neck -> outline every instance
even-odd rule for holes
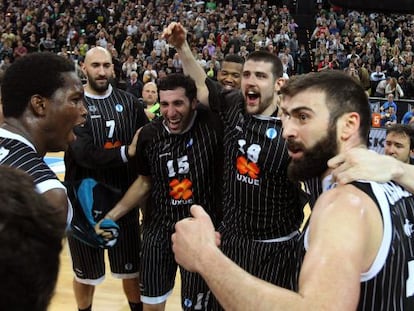
[[[5,119],[1,126],[3,128],[15,134],[19,135],[23,137],[33,144],[36,148],[38,152],[38,153],[43,155],[42,150],[38,150],[40,146],[36,143],[36,139],[35,138],[31,132],[30,127],[30,125],[27,125],[26,122],[19,120],[21,119],[11,118],[10,117]]]
[[[84,89],[85,93],[86,93],[97,96],[104,96],[108,94],[112,89],[112,88],[111,84],[108,84],[108,86],[106,90],[102,91],[98,91],[94,89],[87,83],[88,84],[84,85]]]
[[[268,109],[264,110],[267,112],[266,115],[271,116],[279,116],[279,108],[280,98],[278,94],[275,94],[274,98],[273,98],[272,102],[269,106]]]
[[[22,136],[31,141],[32,141],[31,136],[29,132],[21,121],[17,119],[13,118],[6,118],[4,121],[4,123],[2,125],[3,128],[9,131]]]

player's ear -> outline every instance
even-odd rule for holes
[[[192,100],[191,104],[191,108],[194,109],[196,108],[198,102],[196,98]]]
[[[286,80],[285,78],[281,77],[277,79],[276,79],[274,87],[275,89],[275,93],[279,93],[280,90],[283,85],[285,84]]]
[[[47,107],[47,102],[48,100],[44,97],[40,95],[36,94],[30,97],[30,105],[32,109],[36,115],[44,115]]]
[[[339,133],[341,140],[347,140],[355,135],[356,134],[357,136],[359,131],[360,125],[360,117],[358,113],[354,112],[350,112],[345,114],[341,117],[338,120],[338,122],[337,127],[340,132]]]

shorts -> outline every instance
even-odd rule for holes
[[[140,248],[141,244],[139,220],[138,211],[135,209],[116,222],[120,227],[118,240],[114,247],[108,249],[108,257],[112,274],[115,278],[124,279],[135,278],[139,276],[140,258]],[[72,265],[76,280],[81,283],[85,284],[96,285],[102,282],[104,278],[105,272],[104,249],[91,247],[68,235],[68,241],[70,252],[72,259]]]
[[[154,230],[152,227],[151,230],[144,230],[143,235],[141,265],[141,301],[146,304],[156,304],[163,303],[171,294],[174,287],[175,280],[178,264],[176,263],[172,249],[171,237],[172,233],[161,230]],[[181,294],[182,310],[210,310],[209,305],[211,296],[210,291],[203,279],[199,274],[186,271],[184,268],[180,267],[181,281]]]
[[[292,289],[292,279],[296,272],[297,250],[299,238],[299,232],[291,234],[287,240],[280,242],[257,241],[224,232],[222,235],[221,248],[222,252],[243,269],[253,275],[261,279],[287,289]],[[223,310],[214,297],[212,297],[213,310]]]

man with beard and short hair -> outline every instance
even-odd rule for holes
[[[207,103],[211,110],[219,114],[224,125],[224,210],[223,222],[219,229],[222,235],[221,246],[222,251],[244,269],[256,276],[284,287],[291,288],[290,276],[294,271],[294,253],[296,248],[298,232],[303,220],[303,209],[304,205],[299,184],[289,181],[287,177],[287,169],[289,158],[285,141],[282,137],[282,124],[278,116],[277,93],[284,81],[281,61],[275,55],[265,51],[255,51],[249,55],[243,66],[241,78],[241,89],[223,93],[222,88],[206,77],[205,73],[195,60],[186,40],[186,30],[178,23],[172,23],[164,30],[164,34],[175,47],[180,55],[185,73],[194,78],[199,92],[207,89],[209,98]],[[219,306],[214,307],[220,311]]]
[[[332,183],[331,169],[324,164],[319,170],[312,161],[316,158],[327,159],[333,154],[344,153],[354,149],[365,149],[370,127],[370,106],[363,88],[355,81],[344,73],[335,70],[298,76],[290,80],[281,91],[283,98],[281,105],[284,130],[283,135],[287,140],[291,161],[289,165],[292,177],[301,179],[310,177],[306,170],[310,169],[323,180],[324,192],[318,199],[313,209],[309,223],[303,234],[303,246],[298,251],[303,259],[298,268],[297,292],[287,290],[254,278],[228,259],[219,249],[213,225],[201,206],[193,206],[191,210],[193,218],[184,219],[176,224],[176,232],[172,238],[176,260],[189,270],[200,273],[225,309],[234,310],[320,310],[324,309],[351,310],[412,310],[414,306],[414,284],[412,272],[414,268],[414,199],[413,195],[394,182],[379,183],[366,180],[361,180],[344,185]],[[319,158],[312,155],[316,152],[323,153]],[[335,136],[326,133],[333,131]],[[327,148],[317,150],[321,146]]]
[[[74,183],[85,178],[92,178],[99,182],[109,185],[125,193],[138,176],[134,158],[136,150],[137,130],[148,122],[143,107],[136,97],[124,91],[111,87],[110,80],[113,74],[113,67],[111,55],[107,50],[101,47],[94,47],[87,52],[82,69],[87,79],[87,83],[84,88],[86,107],[89,113],[85,126],[76,128],[77,140],[72,143],[69,149],[65,154],[65,162],[66,168],[65,181]],[[122,280],[124,291],[129,303],[131,310],[141,310],[139,283],[139,266],[140,238],[138,214],[137,209],[133,209],[129,213],[119,220],[120,232],[116,245],[108,250],[109,259],[113,276]],[[75,275],[73,284],[75,295],[79,310],[91,310],[95,286],[102,282],[105,274],[104,249],[91,247],[72,237],[68,237],[69,246],[73,263],[73,268]]]

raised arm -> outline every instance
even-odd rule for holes
[[[162,35],[169,43],[175,47],[180,56],[182,63],[184,73],[188,75],[194,79],[196,83],[197,89],[197,97],[200,102],[205,105],[209,105],[208,100],[209,92],[205,82],[207,75],[203,68],[201,66],[196,60],[193,55],[186,39],[187,35],[187,31],[181,24],[176,22],[171,22],[164,30]]]

